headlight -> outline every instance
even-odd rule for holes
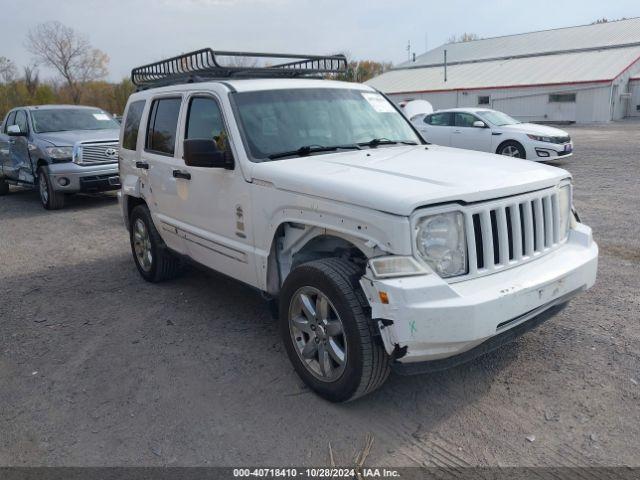
[[[570,227],[572,204],[572,189],[570,183],[559,188],[558,195],[558,199],[560,240],[564,240],[568,235]]]
[[[419,256],[439,275],[444,278],[456,276],[467,273],[466,238],[465,234],[464,219],[462,212],[451,212],[438,214],[422,218],[417,224],[416,245]]]
[[[48,147],[44,149],[50,158],[57,160],[70,160],[72,156],[73,152],[73,147]]]
[[[527,136],[531,139],[535,141],[545,142],[549,142],[550,143],[554,141],[551,137],[545,136],[540,136],[531,134],[527,134]]]

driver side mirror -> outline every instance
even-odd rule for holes
[[[477,120],[473,122],[473,127],[478,128],[487,128],[487,126],[483,121]]]
[[[222,151],[218,149],[215,141],[208,139],[188,139],[184,141],[184,153],[183,157],[186,165],[194,167],[215,168],[222,168],[232,170],[234,167],[234,159],[229,149]]]
[[[21,131],[19,126],[14,124],[15,125],[9,125],[7,128],[7,134],[10,136],[28,136],[28,132],[23,132]]]

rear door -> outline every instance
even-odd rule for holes
[[[418,127],[423,136],[428,142],[439,145],[446,146],[450,145],[451,134],[453,122],[453,114],[450,112],[440,112],[427,115]]]
[[[490,152],[492,151],[492,133],[490,128],[481,128],[472,126],[474,122],[483,120],[472,114],[465,112],[455,112],[454,127],[451,136],[451,147]]]
[[[144,146],[140,156],[141,165],[147,167],[144,174],[148,179],[146,199],[158,230],[169,247],[181,253],[186,253],[183,241],[179,235],[175,225],[180,223],[182,211],[180,207],[180,198],[186,195],[185,185],[175,177],[173,172],[180,169],[182,161],[176,158],[175,153],[179,118],[182,102],[182,94],[165,94],[167,95],[153,97],[148,110]]]

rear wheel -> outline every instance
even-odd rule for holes
[[[329,258],[303,264],[293,270],[284,283],[280,298],[280,322],[281,334],[289,357],[297,373],[308,386],[321,396],[333,402],[342,402],[352,400],[371,392],[383,384],[388,376],[390,359],[376,333],[376,328],[365,308],[366,301],[358,283],[362,273],[360,268],[349,262],[335,258]]]
[[[138,205],[132,211],[130,217],[130,240],[133,257],[139,272],[144,279],[150,282],[158,282],[173,278],[179,274],[181,266],[181,261],[175,254],[168,249],[154,226],[150,213],[146,205]]]
[[[2,178],[0,178],[0,196],[7,195],[9,192],[9,184]]]
[[[517,158],[526,159],[526,152],[523,146],[519,143],[515,141],[507,141],[500,145],[497,152],[498,154],[512,157]]]
[[[50,210],[55,210],[63,208],[65,198],[63,193],[55,191],[51,183],[50,178],[45,169],[41,168],[38,172],[38,188],[41,202],[44,208]]]

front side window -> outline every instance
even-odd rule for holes
[[[447,112],[443,113],[436,113],[429,116],[425,118],[425,123],[435,126],[452,126],[452,114]]]
[[[131,150],[136,150],[139,128],[145,104],[145,100],[141,100],[130,103],[124,123],[123,140],[122,145],[124,149]]]
[[[4,128],[4,132],[6,133],[8,129],[8,127],[15,124],[15,119],[16,111],[11,111],[7,117],[7,119]]]
[[[493,125],[498,126],[513,125],[521,123],[517,120],[502,112],[491,110],[485,111],[479,111],[477,115],[481,117],[481,119]]]
[[[189,106],[185,135],[185,139],[204,139],[213,140],[221,151],[227,149],[227,144],[226,140],[227,136],[221,111],[216,100],[206,97],[196,97],[191,99]]]
[[[150,113],[147,131],[146,145],[146,149],[152,152],[168,155],[173,155],[175,150],[176,133],[181,102],[181,98],[165,98],[155,100],[152,105]]]
[[[20,132],[24,132],[23,133],[28,131],[28,124],[27,115],[25,111],[24,110],[20,110],[16,113],[15,120],[15,124],[19,126],[20,130]]]
[[[120,125],[114,120],[112,116],[100,109],[84,108],[54,108],[50,109],[32,110],[31,114],[33,126],[36,133],[42,133],[79,130],[90,130],[119,129]]]
[[[473,127],[473,123],[478,120],[474,115],[467,113],[455,113],[455,126],[462,127],[466,128]]]
[[[361,143],[368,143],[375,139],[382,140],[388,145],[395,142],[423,143],[406,118],[399,113],[391,103],[378,93],[354,89],[326,88],[299,89],[242,92],[233,96],[248,148],[254,159],[263,160],[280,153],[310,147],[354,146]]]

